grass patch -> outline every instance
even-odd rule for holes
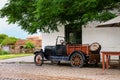
[[[0,55],[0,60],[7,59],[20,57],[29,56],[34,55],[32,54],[10,54],[6,55]]]

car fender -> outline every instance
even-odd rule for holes
[[[86,60],[85,57],[84,53],[81,51],[73,51],[69,56],[69,61],[71,57],[74,53],[78,52],[76,53],[78,53],[82,56],[84,61]]]
[[[37,54],[42,54],[43,56],[44,51],[43,53],[43,49],[39,50],[41,51],[36,51],[33,53],[34,55]]]

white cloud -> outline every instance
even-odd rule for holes
[[[21,30],[20,26],[15,25],[17,24],[9,24],[7,23],[5,18],[1,19],[0,20],[0,34],[8,34],[6,35],[11,36],[24,39],[28,37],[28,36],[32,36],[30,34],[29,35],[27,31],[26,33],[24,30]],[[38,34],[32,34],[35,35],[39,35],[40,37],[41,33],[36,33]]]
[[[24,31],[20,29],[20,27],[14,24],[9,24],[7,23],[5,18],[1,19],[0,20],[0,34],[7,34],[9,36],[13,36],[19,38],[26,38],[28,36],[27,32]]]
[[[7,23],[5,18],[1,19],[0,20],[0,31],[3,31],[7,29],[10,29],[12,25],[9,25],[8,27],[8,23]]]

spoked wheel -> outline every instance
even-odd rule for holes
[[[35,54],[34,61],[37,66],[41,66],[43,63],[43,56],[39,53],[37,54]]]
[[[79,53],[75,53],[71,56],[70,60],[71,66],[76,67],[82,67],[84,63],[83,58]]]

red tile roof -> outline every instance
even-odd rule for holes
[[[21,45],[25,44],[26,40],[25,40],[19,39],[21,40],[17,40],[15,44],[16,45]]]

